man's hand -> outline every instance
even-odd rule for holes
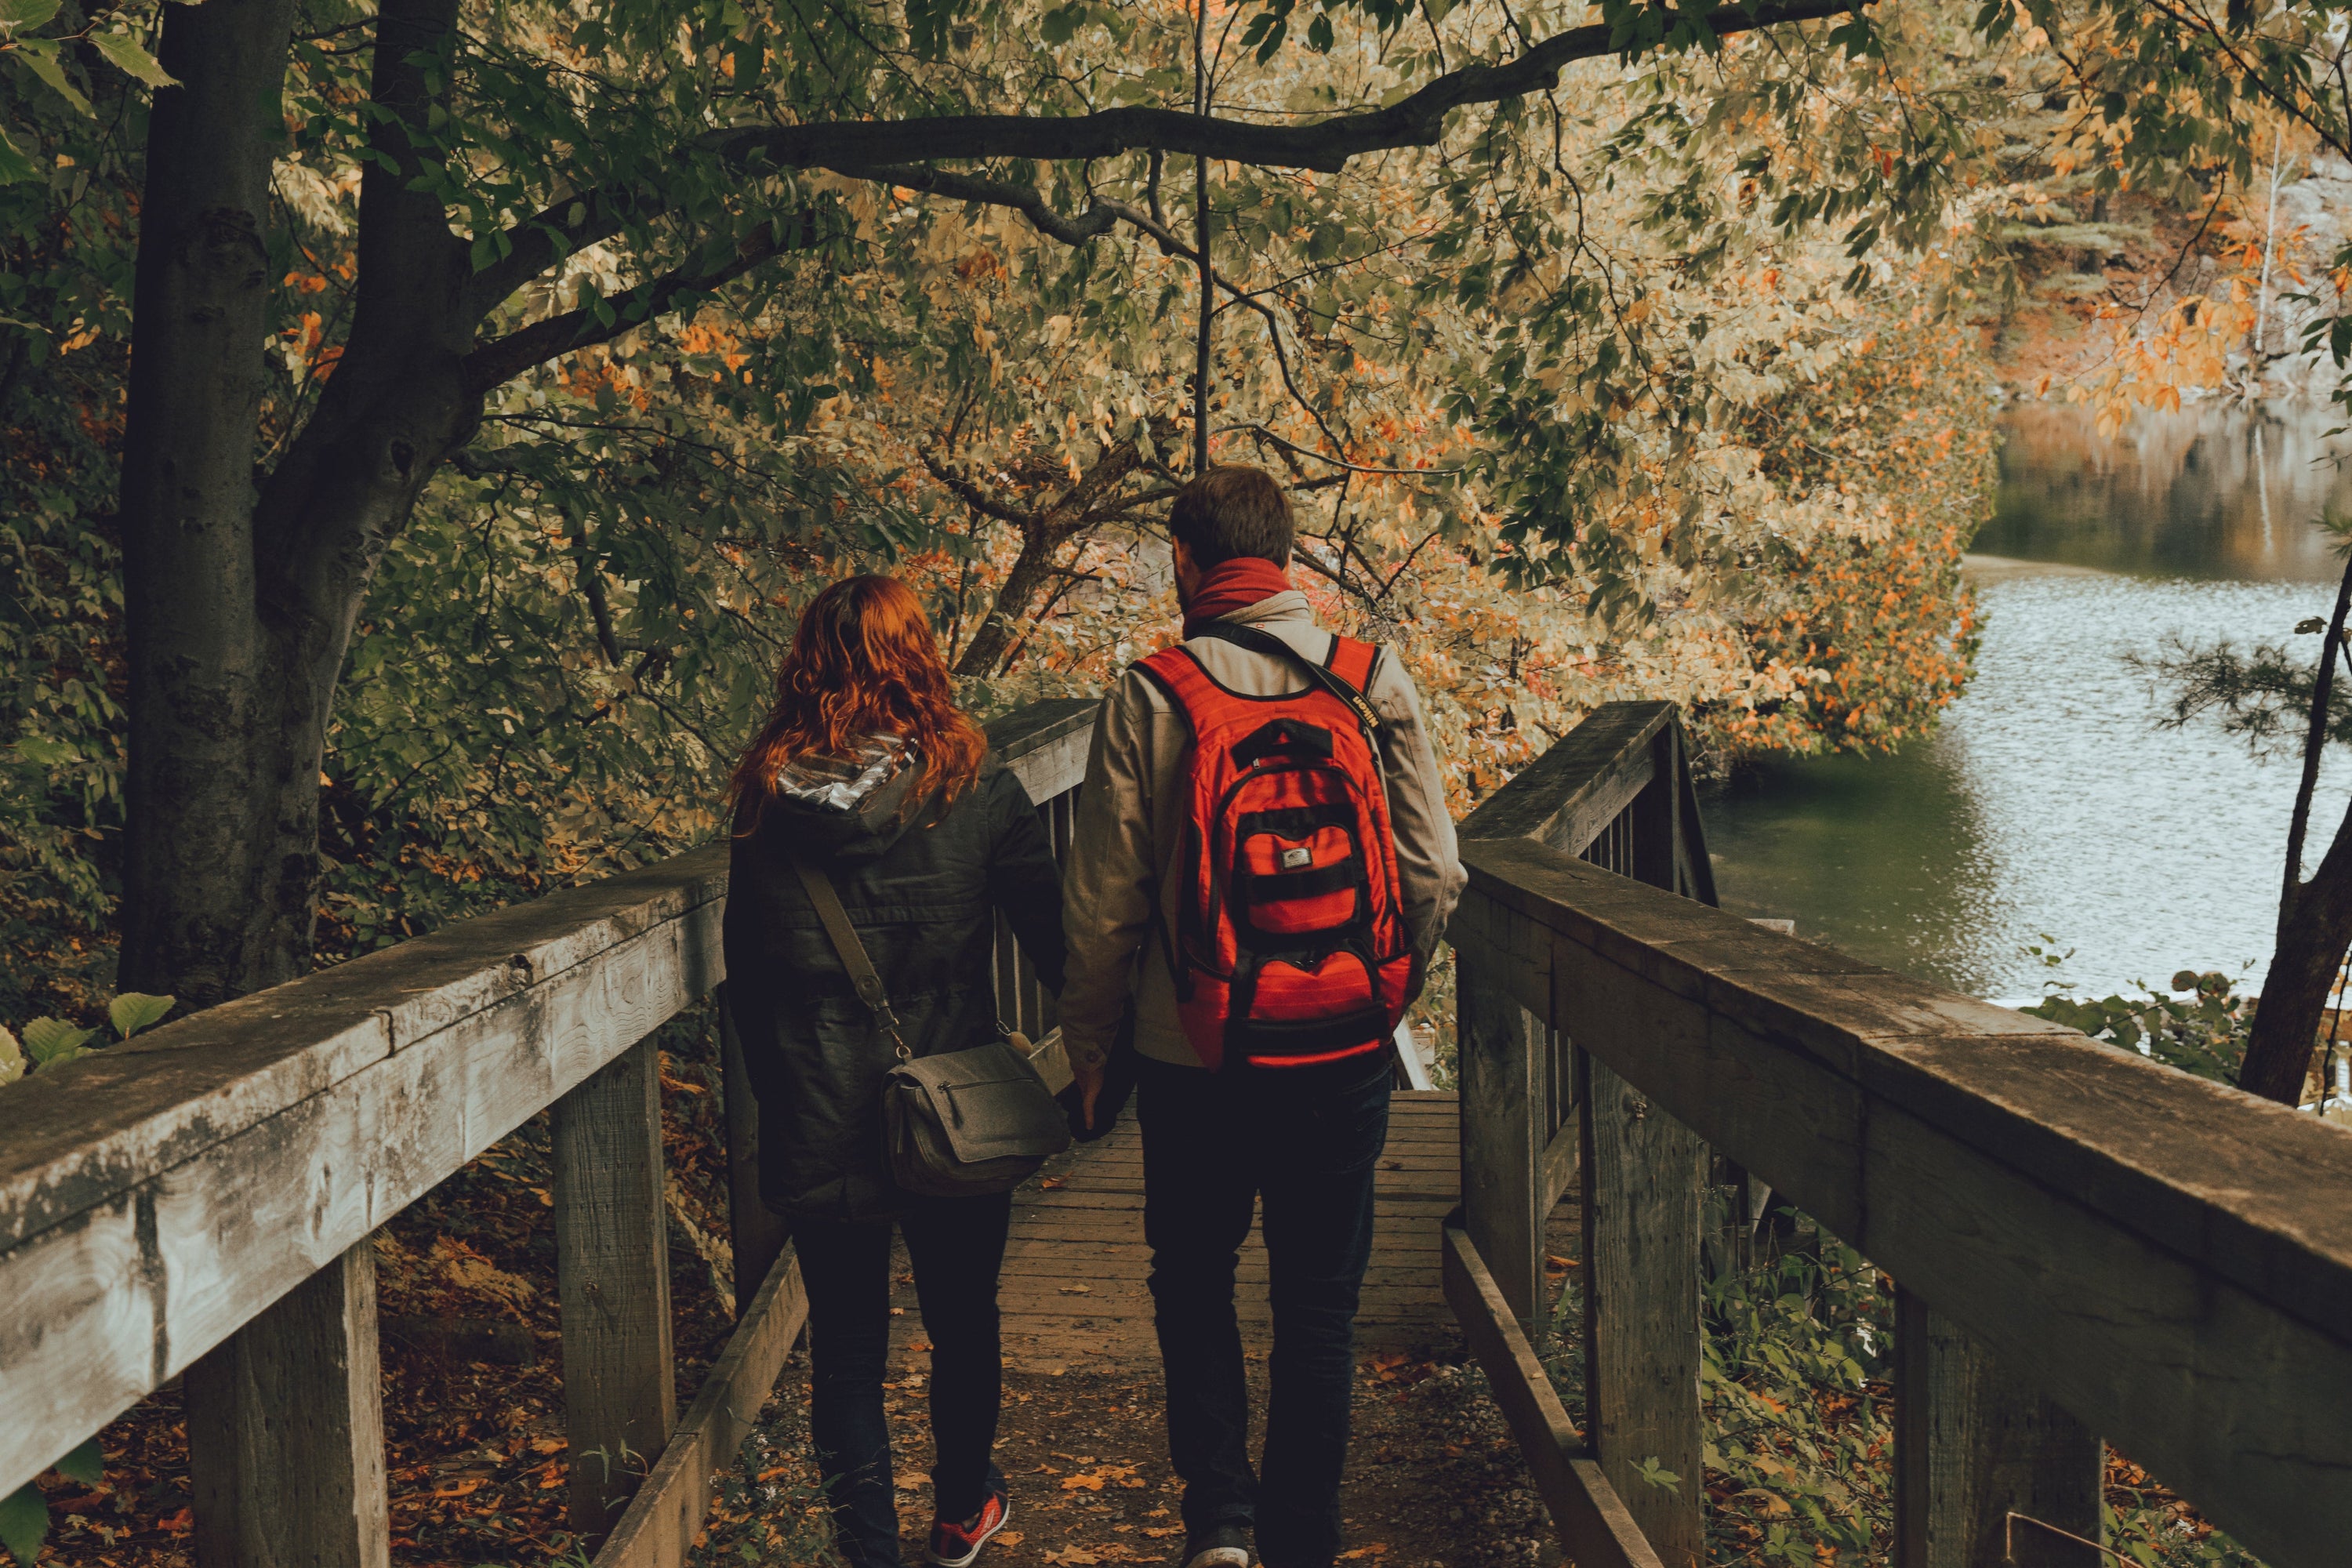
[[[1078,1090],[1081,1125],[1088,1133],[1094,1131],[1097,1102],[1105,1084],[1107,1074],[1107,1058],[1097,1056],[1083,1066],[1074,1058],[1070,1063],[1074,1082]]]

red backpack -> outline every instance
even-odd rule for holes
[[[1403,921],[1394,844],[1374,738],[1378,721],[1365,695],[1381,651],[1370,644],[1337,637],[1324,666],[1316,666],[1277,637],[1247,626],[1220,622],[1203,634],[1294,664],[1312,678],[1305,690],[1285,696],[1247,697],[1222,687],[1183,645],[1168,647],[1135,666],[1168,695],[1192,733],[1184,764],[1185,817],[1172,874],[1179,881],[1177,929],[1164,933],[1184,1032],[1205,1066],[1297,1067],[1385,1050],[1407,1006],[1415,963]]]

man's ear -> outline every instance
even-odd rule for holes
[[[1180,605],[1187,605],[1199,580],[1200,574],[1190,551],[1182,540],[1171,534],[1171,557]]]

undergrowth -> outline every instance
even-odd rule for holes
[[[1720,1266],[1705,1286],[1706,1343],[1701,1383],[1707,1562],[1718,1568],[1892,1564],[1894,1548],[1895,1283],[1849,1247],[1814,1231],[1809,1219],[1785,1209],[1757,1237],[1758,1259],[1744,1267]],[[2110,1448],[2105,1455],[2104,1531],[2108,1551],[2140,1568],[2262,1568],[2261,1563],[2139,1467]],[[1544,1362],[1571,1410],[1582,1405],[1581,1293],[1573,1266],[1558,1304]],[[1645,1465],[1651,1484],[1680,1490],[1687,1479]]]

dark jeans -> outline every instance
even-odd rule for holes
[[[792,1227],[810,1303],[813,1434],[835,1527],[837,1546],[851,1568],[896,1568],[900,1562],[889,1435],[883,1397],[890,1321],[891,1224],[795,1219]],[[936,1458],[931,1475],[937,1516],[961,1521],[978,1511],[984,1499],[1002,1398],[997,1281],[1009,1234],[1010,1193],[976,1198],[919,1199],[899,1222],[911,1260],[923,1323],[932,1347],[929,1397]]]
[[[1186,1485],[1181,1511],[1188,1531],[1255,1522],[1257,1551],[1269,1568],[1318,1568],[1332,1562],[1340,1543],[1339,1493],[1349,1427],[1355,1313],[1371,1247],[1375,1170],[1387,1133],[1391,1068],[1381,1054],[1310,1068],[1218,1074],[1146,1060],[1139,1065],[1138,1113],[1144,1139],[1147,1237],[1152,1255],[1150,1283],[1166,1377],[1171,1460]],[[1260,1197],[1270,1269],[1274,1337],[1262,1473],[1253,1474],[1247,1448],[1248,1400],[1234,1296],[1237,1258]]]

